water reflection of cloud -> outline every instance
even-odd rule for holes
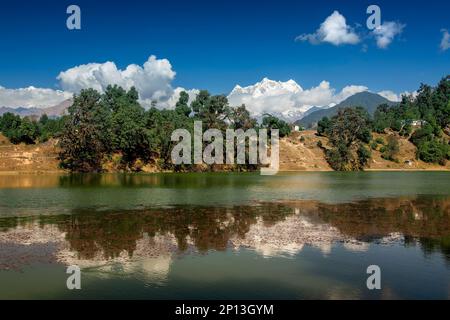
[[[163,281],[167,278],[173,258],[173,254],[177,249],[177,243],[175,238],[172,234],[161,235],[157,235],[150,237],[145,233],[142,238],[136,241],[136,247],[131,257],[124,249],[117,257],[107,259],[102,251],[97,252],[95,257],[88,259],[83,259],[78,257],[76,252],[70,250],[67,246],[57,254],[58,261],[67,265],[77,265],[85,269],[87,268],[99,275],[105,277],[116,274],[127,274],[138,275],[145,279],[151,279],[153,282],[158,281]]]
[[[66,233],[60,231],[55,225],[48,225],[40,226],[36,221],[4,232],[0,233],[0,242],[4,247],[14,245],[9,252],[8,261],[0,261],[0,265],[5,269],[19,269],[23,266],[18,263],[29,264],[52,261],[66,265],[76,265],[83,269],[94,272],[101,277],[108,277],[113,274],[138,274],[147,279],[164,281],[167,277],[173,258],[173,254],[177,249],[177,242],[173,235],[168,234],[151,237],[145,235],[136,242],[136,248],[131,257],[125,249],[117,256],[113,258],[106,258],[104,253],[100,247],[89,259],[80,257],[79,253],[71,248],[70,244],[66,239]],[[36,252],[31,256],[27,250],[21,250],[20,247],[27,247]],[[15,258],[14,252],[23,255]]]
[[[38,222],[34,222],[24,225],[20,225],[16,227],[5,232],[0,232],[0,243],[14,243],[26,246],[36,244],[42,244],[56,242],[54,243],[59,243],[65,239],[65,233],[60,231],[58,227],[54,225],[45,225],[41,226]]]
[[[7,243],[9,247],[39,245],[50,246],[55,249],[54,258],[62,264],[76,264],[86,268],[97,268],[99,272],[132,272],[163,279],[168,274],[172,259],[181,252],[189,253],[194,252],[207,253],[211,250],[225,251],[232,247],[236,250],[248,248],[264,257],[292,257],[298,254],[307,246],[318,249],[325,257],[329,255],[335,243],[342,243],[344,249],[353,253],[368,252],[370,242],[378,245],[393,244],[419,244],[425,252],[449,250],[444,238],[449,234],[448,200],[420,199],[373,199],[352,203],[330,204],[314,201],[307,201],[291,203],[256,203],[251,206],[219,207],[176,206],[116,212],[107,210],[103,212],[79,211],[70,215],[27,217],[0,217],[0,246]],[[415,219],[418,213],[422,219]]]
[[[369,248],[369,243],[365,242],[357,241],[348,241],[343,244],[343,247],[349,251],[354,252],[367,252]]]
[[[161,255],[157,257],[142,257],[129,259],[117,258],[106,261],[97,260],[76,260],[72,265],[77,265],[84,270],[92,274],[93,273],[99,278],[110,278],[118,275],[123,276],[132,276],[152,283],[153,284],[160,284],[166,281],[168,276],[173,259],[172,255]]]
[[[338,241],[342,241],[346,238],[336,229],[328,224],[313,223],[308,217],[301,215],[299,209],[294,209],[295,214],[286,218],[286,219],[273,225],[266,225],[262,219],[258,219],[256,223],[251,226],[244,238],[238,237],[231,237],[230,242],[235,249],[240,247],[253,249],[264,257],[285,256],[293,256],[299,253],[305,245],[316,247],[325,255],[331,253],[332,244]]]

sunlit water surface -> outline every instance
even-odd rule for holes
[[[383,299],[413,298],[422,299],[450,299],[450,174],[445,172],[407,172],[333,173],[286,173],[271,177],[254,174],[139,174],[0,176],[0,298],[115,298],[174,299],[195,298],[210,299]],[[69,291],[66,286],[66,267],[77,264],[82,270],[82,289]],[[382,290],[367,290],[368,265],[377,265],[381,268]]]

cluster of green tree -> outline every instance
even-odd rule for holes
[[[417,157],[425,162],[432,163],[438,163],[445,166],[447,160],[450,160],[450,146],[448,140],[442,135],[442,131],[436,132],[433,127],[433,126],[428,123],[426,123],[423,127],[415,131],[411,136],[410,140],[413,144],[417,146]]]
[[[384,144],[384,139],[380,138],[376,138],[378,139],[373,140],[370,142],[370,146],[372,150],[378,150],[378,146],[381,145],[383,146]]]
[[[134,171],[139,170],[145,163],[154,162],[164,169],[185,170],[193,169],[192,165],[173,166],[171,159],[171,151],[177,142],[172,141],[171,136],[173,131],[177,129],[187,129],[192,135],[195,121],[201,121],[207,129],[218,129],[224,132],[228,128],[247,130],[251,128],[259,129],[256,120],[251,118],[246,106],[230,107],[227,98],[223,95],[212,95],[206,90],[201,90],[193,102],[189,104],[189,97],[186,92],[182,92],[174,110],[156,108],[156,103],[147,111],[138,103],[138,92],[133,88],[127,91],[117,86],[109,86],[103,94],[91,89],[82,90],[79,95],[74,96],[74,103],[69,109],[69,115],[60,138],[61,151],[60,156],[62,167],[76,172],[95,172],[102,171],[102,165],[108,158],[112,159],[114,155],[119,155],[119,164],[121,169]],[[284,122],[270,116],[266,116],[261,127],[269,129],[280,129],[280,137],[289,134],[286,130],[289,126]]]
[[[417,148],[417,158],[426,162],[443,164],[450,159],[450,147],[448,138],[443,132],[450,132],[450,75],[441,80],[435,88],[422,84],[416,96],[403,96],[401,103],[395,106],[379,105],[372,119],[362,107],[341,109],[337,115],[330,119],[325,117],[318,122],[317,133],[322,136],[328,136],[333,149],[325,149],[327,160],[335,170],[362,170],[370,157],[370,150],[366,148],[365,144],[370,142],[372,132],[384,133],[386,129],[390,129],[402,136],[407,137]],[[392,161],[399,161],[396,157],[399,151],[399,145],[398,140],[394,135],[390,135],[386,144],[382,141],[372,141],[369,146],[376,151],[379,143],[383,145],[380,149],[383,158]]]
[[[288,123],[276,117],[269,114],[266,114],[262,122],[262,127],[269,128],[275,128],[279,130],[279,134],[281,138],[282,137],[289,135],[291,131],[291,128]]]
[[[386,160],[393,161],[398,163],[399,161],[397,157],[398,153],[399,153],[400,149],[398,138],[394,135],[389,135],[387,139],[387,143],[382,146],[379,151],[382,153],[382,158]]]
[[[408,96],[403,96],[399,105],[391,107],[384,105],[380,105],[375,112],[373,122],[373,130],[377,132],[385,132],[385,129],[391,129],[408,138],[417,148],[417,157],[425,162],[445,164],[446,160],[450,160],[450,147],[448,142],[443,133],[449,130],[450,120],[450,74],[442,79],[436,87],[432,87],[428,85],[422,84],[419,89],[416,97]],[[414,127],[420,127],[414,131]]]
[[[65,116],[57,119],[51,119],[45,114],[41,116],[39,120],[32,119],[31,117],[26,117],[22,118],[18,115],[9,112],[0,116],[0,130],[12,143],[17,144],[21,143],[32,144],[39,142],[44,142],[51,138],[56,138],[64,126]]]
[[[371,151],[364,145],[370,142],[372,137],[371,132],[371,123],[369,115],[365,109],[360,106],[355,108],[348,108],[340,109],[336,115],[330,119],[324,118],[318,123],[318,132],[320,135],[327,136],[332,147],[329,149],[325,149],[325,153],[327,161],[334,170],[343,171],[349,171],[362,170],[368,162],[371,156]]]
[[[376,139],[371,141],[370,144],[371,149],[376,151],[380,151],[381,153],[381,157],[386,160],[393,161],[398,163],[400,161],[396,158],[400,150],[399,140],[396,135],[392,134],[387,137],[387,142],[385,143],[384,139],[380,137],[376,138]]]

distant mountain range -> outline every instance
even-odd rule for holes
[[[311,107],[294,109],[287,110],[283,112],[270,112],[269,114],[285,121],[290,124],[295,122],[316,111],[321,110],[328,108],[329,107],[322,107],[315,106]],[[261,122],[264,115],[256,115],[254,117],[259,121],[257,122]]]
[[[337,113],[340,108],[360,106],[364,108],[371,114],[373,114],[378,106],[385,103],[389,105],[393,105],[397,104],[375,93],[367,92],[368,91],[355,94],[338,104],[332,107],[327,106],[323,107],[317,106],[287,110],[283,112],[272,112],[271,114],[290,123],[294,123],[308,128],[316,125],[319,120],[326,116],[331,117]],[[45,114],[52,118],[58,117],[67,114],[67,109],[72,105],[73,101],[72,99],[68,99],[55,106],[44,108],[27,108],[21,107],[17,108],[5,107],[0,107],[0,115],[9,112],[16,114],[22,117],[29,116],[34,116],[39,117]],[[261,121],[263,115],[257,115],[256,118]]]
[[[339,109],[350,107],[355,107],[360,106],[366,109],[369,114],[373,115],[379,105],[383,104],[394,105],[398,104],[389,100],[385,98],[378,94],[365,91],[366,92],[361,92],[351,96],[345,100],[333,107],[324,109],[325,108],[320,108],[316,109],[305,116],[299,120],[294,123],[297,125],[301,125],[306,128],[313,127],[324,117],[328,117],[329,118],[337,114]]]
[[[284,81],[276,81],[265,78],[263,80],[252,85],[243,87],[237,84],[228,96],[227,95],[230,105],[235,106],[245,104],[252,115],[260,122],[266,112],[289,123],[293,123],[308,127],[313,126],[324,116],[330,117],[336,114],[339,108],[360,106],[366,108],[371,115],[379,105],[385,103],[391,105],[395,103],[378,94],[364,91],[349,96],[349,93],[355,92],[361,88],[344,88],[342,92],[334,96],[333,102],[328,105],[316,106],[308,105],[302,97],[306,91],[293,80]],[[330,88],[328,83],[320,83],[326,91]],[[307,102],[318,101],[317,99],[312,99]],[[341,102],[336,105],[337,100]],[[341,99],[347,97],[344,101]],[[363,86],[360,90],[364,90]]]
[[[0,115],[9,112],[18,115],[22,117],[30,116],[34,116],[39,117],[45,114],[51,118],[58,117],[67,114],[67,109],[72,105],[73,101],[72,99],[68,99],[55,106],[44,108],[34,108],[36,107],[28,108],[21,107],[17,108],[5,107],[0,107]]]

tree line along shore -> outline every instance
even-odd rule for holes
[[[253,118],[244,105],[236,107],[230,106],[225,95],[212,95],[203,89],[190,104],[188,93],[182,92],[173,110],[159,109],[155,101],[147,111],[140,105],[138,92],[132,87],[129,91],[117,86],[109,86],[103,94],[93,89],[86,89],[75,95],[67,114],[54,119],[44,115],[37,119],[6,113],[0,117],[0,172],[45,172],[50,171],[89,172],[232,171],[253,171],[259,169],[259,165],[198,165],[190,164],[174,165],[171,160],[171,151],[177,142],[171,140],[171,133],[178,128],[193,131],[194,121],[201,121],[207,129],[213,128],[225,133],[227,129],[243,130],[278,129],[280,133],[280,171],[312,171],[335,170],[340,171],[379,170],[448,170],[450,157],[450,74],[434,86],[422,84],[415,95],[403,96],[401,102],[395,105],[380,105],[372,116],[361,106],[340,109],[334,117],[321,119],[314,130],[293,131],[291,125],[269,114],[264,115],[260,122]]]

